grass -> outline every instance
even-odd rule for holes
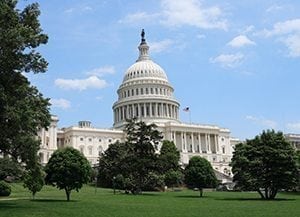
[[[79,193],[74,191],[71,195],[71,201],[67,203],[64,191],[60,191],[55,188],[48,186],[44,186],[43,190],[36,195],[36,200],[31,200],[31,196],[27,190],[23,188],[21,184],[12,184],[12,195],[6,199],[0,197],[0,217],[85,217],[94,217],[98,216],[105,217],[156,217],[160,216],[165,217],[191,217],[195,216],[208,217],[216,217],[220,216],[225,217],[253,217],[257,216],[266,217],[282,217],[286,216],[291,217],[300,217],[300,194],[279,194],[276,201],[261,201],[257,193],[223,192],[205,192],[203,198],[198,198],[199,192],[187,190],[179,192],[146,193],[137,196],[118,193],[114,195],[112,189],[104,189],[87,186],[81,189]]]

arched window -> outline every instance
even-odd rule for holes
[[[89,145],[88,150],[89,155],[92,155],[93,153],[92,149],[94,148],[91,146],[90,147]]]
[[[82,154],[84,154],[84,146],[80,146],[79,149]]]
[[[102,146],[98,146],[98,155],[100,155],[103,151],[103,147]]]

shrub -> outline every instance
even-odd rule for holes
[[[4,181],[0,181],[0,196],[9,196],[11,193],[11,189],[9,185],[5,182]]]

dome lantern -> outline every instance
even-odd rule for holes
[[[141,35],[141,42],[138,48],[139,50],[139,57],[137,61],[136,62],[144,60],[150,60],[149,53],[148,54],[149,50],[149,47],[146,42],[145,36],[145,32],[143,28],[142,30]]]

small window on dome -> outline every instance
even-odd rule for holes
[[[139,71],[137,71],[137,75],[139,75]]]
[[[150,91],[151,94],[153,94],[153,88],[151,88]]]
[[[158,88],[155,88],[155,91],[157,95],[158,93]]]
[[[143,74],[143,70],[141,70],[141,74]]]
[[[135,75],[136,73],[134,70],[133,74]]]
[[[145,94],[143,92],[143,88],[141,88],[141,95]]]
[[[131,93],[131,95],[134,96],[134,90],[132,88]]]
[[[136,89],[136,95],[139,95],[139,89]]]
[[[148,92],[148,88],[146,88],[146,94],[150,94]]]

